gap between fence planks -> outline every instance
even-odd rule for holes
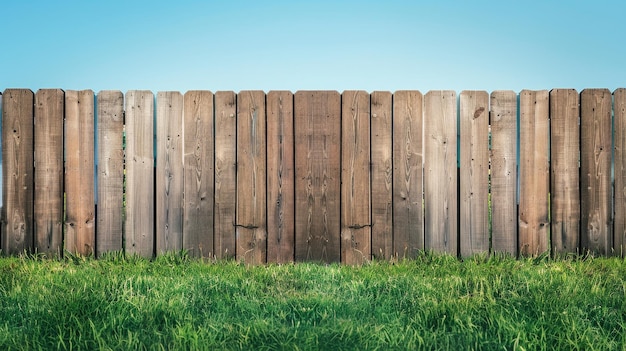
[[[485,252],[504,252],[514,255],[535,255],[551,250],[555,253],[586,252],[624,255],[624,232],[624,116],[626,95],[623,88],[611,94],[607,89],[522,91],[519,96],[513,92],[462,91],[458,99],[453,91],[430,91],[424,96],[418,91],[378,92],[351,91],[243,92],[159,92],[156,101],[150,91],[101,91],[96,97],[92,91],[7,89],[3,95],[3,226],[0,241],[2,252],[12,254],[33,250],[53,257],[68,252],[97,256],[119,250],[148,257],[184,248],[193,257],[235,258],[248,263],[307,261],[361,264],[372,259],[412,258],[422,249],[468,256]]]

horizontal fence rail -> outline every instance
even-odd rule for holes
[[[602,255],[623,255],[626,241],[626,90],[588,89],[578,92],[572,89],[505,91],[428,91],[367,92],[363,91],[269,91],[227,91],[149,92],[92,91],[7,89],[0,96],[2,111],[2,217],[0,248],[5,255],[32,251],[56,257],[66,252],[98,256],[113,250],[146,257],[183,250],[193,257],[232,258],[253,264],[313,261],[358,264],[374,259],[414,258],[423,249],[465,257],[486,253],[507,253],[513,255],[561,254],[591,252]]]

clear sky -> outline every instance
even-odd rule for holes
[[[45,88],[115,90],[147,89],[152,91],[205,89],[210,90],[283,89],[382,90],[418,89],[424,92],[433,89],[465,89],[500,90],[602,87],[612,89],[626,86],[626,0],[461,1],[407,1],[389,0],[367,1],[252,1],[130,0],[10,1],[0,2],[0,88]]]

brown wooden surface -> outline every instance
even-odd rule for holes
[[[615,207],[614,230],[614,243],[613,245],[616,255],[624,256],[626,252],[626,89],[621,88],[614,91],[614,126],[615,134],[614,138],[615,146],[615,153],[614,157],[615,161],[614,171],[615,177]]]
[[[371,103],[371,217],[372,256],[377,259],[384,260],[391,259],[393,252],[393,213],[392,198],[393,194],[392,183],[392,172],[393,168],[392,155],[392,94],[388,92],[374,92],[370,95]]]
[[[267,261],[266,188],[266,136],[265,93],[261,91],[241,91],[237,96],[237,199],[236,224],[237,260],[250,264],[261,264]]]
[[[154,211],[155,205],[154,186],[154,97],[151,91],[127,91],[125,102],[126,154],[126,206],[125,229],[125,250],[127,254],[135,254],[148,258],[154,256],[154,240],[155,220]]]
[[[35,250],[48,256],[61,257],[63,246],[62,228],[64,212],[64,196],[63,183],[64,175],[63,152],[64,92],[59,89],[44,89],[37,92],[35,98],[35,120],[34,139],[35,143],[34,206],[34,224]]]
[[[550,192],[551,226],[551,249],[556,253],[577,253],[579,249],[580,209],[579,164],[580,137],[579,120],[580,115],[579,104],[579,94],[573,89],[555,89],[550,92],[551,154],[551,188]]]
[[[295,204],[294,185],[294,152],[293,95],[290,91],[271,91],[266,95],[267,113],[267,220],[268,237],[267,259],[268,263],[285,263],[294,261],[295,226],[294,217]]]
[[[178,92],[157,92],[157,113],[156,117],[157,131],[156,199],[156,246],[157,254],[164,252],[174,252],[182,250],[183,246],[183,184],[184,180],[183,161],[183,96]]]
[[[214,131],[213,94],[209,91],[188,91],[184,96],[184,211],[183,234],[183,248],[191,257],[212,257],[214,253],[213,241],[214,175]]]
[[[418,91],[396,91],[393,96],[393,225],[393,256],[401,258],[411,258],[416,256],[419,250],[424,250],[423,182],[422,168],[423,164],[423,128],[423,95]]]
[[[90,90],[75,91],[67,90],[65,96],[66,129],[65,134],[66,172],[65,184],[66,198],[65,247],[67,251],[84,255],[90,255],[95,253],[95,233],[96,229],[95,216],[95,206],[94,141],[95,137],[94,122],[94,93]]]
[[[517,255],[517,163],[516,159],[517,155],[517,94],[512,91],[495,91],[491,93],[490,110],[490,118],[492,138],[491,153],[491,192],[492,214],[492,251]]]
[[[612,147],[611,128],[611,117],[612,97],[610,92],[606,89],[586,89],[581,92],[581,227],[581,244],[583,252],[589,250],[596,253],[603,254],[611,253],[613,239],[612,235],[611,160]]]
[[[97,96],[98,163],[97,168],[97,216],[96,245],[97,255],[110,251],[121,251],[123,247],[123,206],[124,158],[123,141],[124,119],[124,97],[120,91],[100,91]]]
[[[537,91],[523,90],[520,94],[520,160],[519,171],[520,183],[518,219],[518,239],[520,255],[537,255],[549,250],[548,241],[550,223],[548,210],[549,184],[549,132],[549,92],[545,90]]]
[[[474,254],[489,252],[490,237],[489,218],[489,118],[489,94],[484,91],[463,91],[460,95],[460,143],[460,218],[459,222],[460,238],[460,253],[462,257],[468,257]]]
[[[341,160],[341,259],[344,264],[361,264],[371,260],[370,175],[370,95],[364,91],[344,91],[342,95]]]
[[[424,197],[425,249],[457,255],[458,245],[458,230],[457,207],[458,203],[457,172],[457,114],[456,93],[452,91],[431,91],[424,96]]]
[[[236,195],[236,109],[236,96],[234,92],[216,92],[214,97],[215,103],[215,171],[214,250],[217,258],[231,258],[236,256],[235,225]]]
[[[6,89],[3,95],[2,113],[3,195],[3,210],[2,249],[3,254],[17,254],[32,250],[34,230],[33,226],[34,208],[33,200],[34,194],[34,169],[33,165],[34,149],[34,93],[27,89]]]
[[[297,261],[315,261],[340,262],[340,203],[341,111],[341,97],[337,91],[297,91],[294,103],[296,187],[296,244],[295,257]]]

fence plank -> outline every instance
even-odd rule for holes
[[[266,156],[265,123],[266,119],[265,110],[265,95],[263,91],[242,91],[237,96],[237,199],[236,222],[237,260],[252,264],[264,264],[267,260],[266,192]]]
[[[612,152],[611,117],[612,97],[610,92],[606,89],[586,89],[581,92],[581,225],[581,241],[582,249],[601,254],[609,254],[612,248],[611,181],[611,156]]]
[[[489,170],[489,94],[484,91],[463,91],[460,95],[460,181],[460,218],[459,222],[460,234],[460,255],[466,257],[479,253],[489,252]]]
[[[69,89],[65,94],[66,128],[65,144],[66,160],[66,176],[65,180],[66,198],[65,248],[69,252],[85,255],[94,254],[96,225],[95,221],[94,156],[94,93],[90,90],[74,91]]]
[[[154,253],[154,229],[155,223],[154,214],[154,97],[151,91],[127,91],[125,98],[126,144],[126,206],[125,229],[125,253],[130,254],[135,254],[148,258],[152,257]]]
[[[35,166],[34,183],[34,224],[35,250],[46,255],[60,257],[63,247],[62,229],[64,212],[63,168],[64,92],[59,89],[45,89],[37,91],[35,98],[35,119],[34,136],[35,146],[34,153]]]
[[[266,95],[267,113],[267,221],[268,235],[267,262],[280,263],[292,262],[294,258],[295,228],[294,205],[295,198],[294,191],[294,140],[293,117],[293,94],[288,91],[271,91]]]
[[[458,245],[458,229],[457,164],[457,116],[456,93],[452,91],[430,91],[424,97],[424,196],[425,248],[431,250],[457,255]]]
[[[495,91],[491,93],[490,112],[492,138],[491,153],[491,192],[492,214],[492,248],[494,252],[506,253],[517,255],[517,139],[517,96],[515,92],[509,91]]]
[[[124,158],[123,141],[124,119],[124,105],[123,94],[119,91],[101,91],[97,96],[98,160],[97,187],[97,215],[96,244],[97,256],[109,251],[121,251],[123,247],[123,206]]]
[[[298,91],[295,95],[295,114],[294,118],[295,128],[296,192],[296,247],[295,256],[297,261],[315,261],[336,262],[340,261],[340,165],[341,147],[340,143],[341,117],[341,97],[336,91]]]
[[[519,171],[520,181],[518,225],[519,255],[537,255],[549,250],[548,241],[549,216],[548,209],[549,185],[549,163],[548,159],[549,153],[549,94],[547,90],[537,91],[523,90],[520,94],[520,160]]]
[[[343,263],[350,264],[361,264],[371,260],[370,175],[370,95],[364,91],[344,91],[342,95],[341,161],[342,165],[341,175],[341,258]]]
[[[388,92],[373,92],[370,97],[371,101],[371,204],[372,257],[382,260],[389,260],[393,254],[393,206],[392,171],[393,167],[392,154],[392,94]]]
[[[614,166],[615,178],[614,182],[615,192],[614,244],[613,246],[616,254],[624,257],[626,253],[626,89],[621,88],[614,91],[614,125],[615,133],[614,140],[615,156],[614,154],[615,164]]]
[[[214,131],[213,94],[209,91],[188,91],[184,96],[184,200],[183,247],[191,257],[212,257],[214,253],[213,239],[214,177]]]
[[[34,194],[34,139],[34,93],[27,89],[6,89],[3,95],[2,114],[2,127],[3,181],[3,211],[2,248],[4,254],[16,254],[32,250],[34,230],[33,228],[34,210],[33,198]]]
[[[402,258],[411,258],[416,256],[419,250],[424,250],[423,182],[422,168],[423,164],[422,150],[423,144],[423,95],[418,91],[396,91],[393,96],[393,231],[393,255]]]
[[[234,258],[236,253],[235,230],[236,188],[236,96],[234,92],[221,91],[215,93],[215,191],[214,243],[216,258]]]
[[[156,247],[157,253],[180,251],[183,247],[183,183],[184,179],[183,164],[183,137],[182,133],[183,125],[183,97],[181,92],[157,92],[157,113],[156,117],[157,129],[156,203],[157,208],[156,219]]]
[[[550,92],[551,154],[551,196],[550,200],[551,216],[551,248],[556,253],[577,253],[579,248],[580,212],[579,163],[580,138],[579,121],[579,96],[575,89],[555,89]]]

